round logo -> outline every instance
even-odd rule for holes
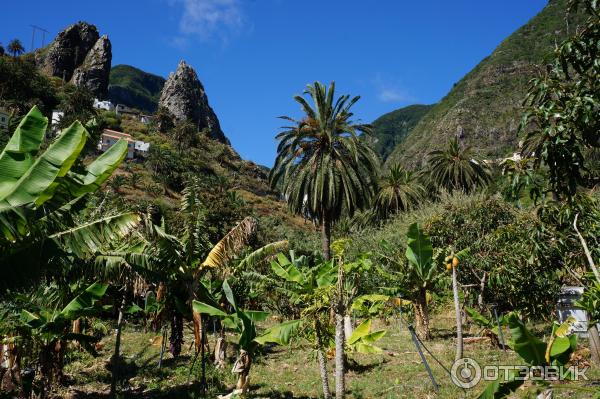
[[[451,371],[451,378],[453,383],[459,387],[467,389],[471,388],[478,384],[482,376],[481,368],[477,362],[470,358],[463,358],[454,362]]]

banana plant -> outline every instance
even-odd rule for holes
[[[98,341],[98,337],[80,333],[70,332],[71,322],[82,317],[91,317],[99,314],[104,308],[98,305],[98,301],[105,295],[108,285],[96,281],[74,298],[61,310],[38,309],[34,311],[21,310],[21,319],[24,329],[23,334],[40,346],[37,360],[42,378],[42,388],[50,386],[53,381],[62,379],[63,360],[67,342],[72,341],[79,343],[81,347],[95,355],[95,350],[93,344]]]
[[[430,339],[429,314],[427,304],[427,291],[431,289],[436,279],[440,276],[440,272],[434,261],[433,254],[433,249],[430,238],[418,223],[410,224],[407,234],[408,242],[406,252],[406,258],[408,262],[405,272],[411,287],[414,287],[412,294],[415,313],[416,329],[417,333],[421,339]]]
[[[325,351],[333,346],[332,328],[329,324],[329,313],[338,278],[339,267],[332,261],[318,263],[314,266],[310,265],[307,256],[296,257],[293,251],[290,251],[290,257],[280,254],[271,263],[271,269],[274,275],[279,278],[279,288],[300,311],[301,319],[287,322],[294,326],[291,333],[300,333],[312,342],[317,354],[323,389],[324,398],[331,398]],[[385,335],[385,331],[371,332],[372,321],[369,317],[361,323],[347,339],[346,343],[350,351],[364,353],[377,353],[382,350],[373,344]],[[390,297],[383,295],[365,295],[356,298],[351,305],[351,309],[370,309],[373,313],[368,316],[373,316]],[[367,266],[364,260],[359,261],[343,265],[345,273],[352,273]]]
[[[249,384],[248,378],[255,352],[259,345],[269,342],[281,344],[287,344],[294,330],[298,328],[299,322],[289,322],[270,328],[259,340],[255,322],[264,321],[268,316],[268,312],[245,310],[238,307],[229,283],[225,280],[222,287],[226,299],[229,304],[229,309],[222,307],[206,290],[203,294],[202,301],[193,300],[193,310],[198,313],[220,318],[223,324],[238,334],[239,353],[232,372],[239,375],[235,391],[243,394],[247,392]]]
[[[382,349],[373,344],[385,336],[386,332],[385,330],[380,330],[372,332],[371,333],[372,319],[366,319],[355,329],[347,341],[348,347],[353,351],[359,353],[370,354],[381,353]]]
[[[568,333],[575,319],[571,318],[561,324],[554,322],[549,342],[543,342],[527,329],[516,313],[510,313],[506,315],[506,321],[511,331],[511,341],[510,346],[529,366],[563,366],[567,364],[571,354],[577,349],[577,335]],[[507,397],[525,383],[525,378],[518,378],[514,373],[509,376],[507,381],[502,382],[498,380],[490,383],[480,395],[478,399],[497,399]],[[534,384],[546,390],[551,389],[548,381],[535,379]]]
[[[497,324],[494,320],[488,318],[479,312],[475,309],[469,307],[465,307],[465,311],[474,323],[481,328],[479,335],[490,338],[492,346],[497,347],[501,346],[499,339],[499,332]],[[505,315],[501,315],[498,320],[501,327],[507,325],[506,317]]]
[[[97,159],[86,165],[78,160],[89,136],[84,126],[77,121],[65,129],[44,150],[42,146],[48,122],[36,106],[21,120],[8,142],[0,154],[0,271],[14,277],[10,279],[11,289],[17,284],[28,282],[48,269],[48,260],[56,258],[57,253],[78,258],[89,257],[98,251],[102,243],[109,242],[129,233],[138,222],[138,216],[132,213],[122,213],[83,223],[75,217],[77,209],[81,206],[85,195],[95,191],[102,185],[119,165],[127,154],[127,142],[119,141]],[[0,286],[6,287],[8,280],[0,280]],[[14,264],[19,264],[20,268],[14,268]]]

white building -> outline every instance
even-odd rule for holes
[[[0,131],[8,131],[9,129],[9,124],[11,115],[6,110],[2,109],[0,109]]]
[[[58,125],[63,117],[64,116],[64,112],[63,111],[53,110],[52,112],[50,130],[54,133],[56,133],[58,129]]]
[[[141,114],[140,117],[140,122],[147,125],[148,124],[151,122],[152,117],[151,115],[147,115]]]
[[[134,145],[134,141],[129,134],[108,129],[105,129],[102,134],[100,142],[98,145],[98,149],[103,152],[107,151],[109,148],[121,139],[127,140],[128,144],[128,150],[126,158],[129,159],[133,159],[135,151]]]
[[[115,110],[115,106],[109,101],[105,100],[101,101],[97,99],[94,99],[94,102],[93,107],[97,109],[100,109],[109,111],[113,111]]]
[[[127,133],[106,129],[102,133],[98,148],[102,152],[108,151],[107,150],[120,139],[125,139],[128,143],[127,159],[132,159],[146,156],[150,147],[150,143],[135,140]]]
[[[149,153],[150,143],[145,142],[141,141],[137,140],[139,141],[135,141],[134,145],[135,155],[138,156],[145,156]]]

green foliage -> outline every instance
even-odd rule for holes
[[[55,128],[61,130],[69,126],[76,121],[86,124],[97,115],[93,107],[94,99],[90,91],[85,88],[76,86],[68,85],[61,95],[61,101],[58,107],[64,114]],[[95,146],[99,140],[99,132],[94,132],[91,142]]]
[[[600,322],[600,283],[596,282],[585,290],[581,298],[576,305],[587,312],[588,318],[588,325],[592,326]]]
[[[0,57],[0,104],[4,107],[15,109],[17,115],[24,115],[35,105],[39,107],[44,113],[48,114],[55,109],[59,102],[58,91],[54,86],[50,79],[40,73],[33,61],[18,59],[7,57]]]
[[[90,164],[74,166],[88,136],[84,127],[77,121],[66,129],[44,150],[40,150],[48,121],[35,106],[22,120],[8,143],[0,155],[0,210],[0,269],[11,272],[15,279],[4,283],[14,286],[20,284],[19,278],[34,280],[40,273],[53,272],[52,262],[61,260],[59,254],[73,256],[79,259],[88,258],[96,254],[102,244],[112,241],[127,234],[138,223],[137,215],[127,213],[107,216],[98,220],[82,222],[75,219],[77,206],[86,194],[96,191],[111,174],[125,157],[127,148],[125,142],[120,142]],[[13,266],[17,261],[21,266],[16,271]]]
[[[287,198],[290,209],[294,212],[300,214],[306,211],[319,220],[326,218],[328,222],[339,219],[343,210],[350,214],[367,205],[374,193],[379,162],[373,150],[359,137],[359,133],[370,133],[370,126],[353,123],[351,108],[360,98],[345,95],[334,100],[335,84],[331,83],[329,88],[317,82],[307,87],[305,94],[309,95],[314,103],[314,109],[301,95],[294,98],[302,107],[305,117],[298,121],[288,117],[283,118],[293,123],[276,137],[279,142],[275,164],[270,173],[271,184],[275,187],[281,186],[281,190]]]
[[[520,206],[523,195],[528,193],[530,198],[535,202],[543,196],[544,184],[543,176],[533,168],[533,158],[521,158],[519,159],[507,158],[500,163],[505,181],[505,185],[502,189],[502,194],[507,201],[513,202]]]
[[[579,185],[592,187],[595,183],[595,176],[589,176],[585,166],[584,149],[598,147],[598,132],[600,128],[600,121],[597,110],[600,105],[600,89],[598,85],[598,75],[600,75],[600,65],[597,44],[600,39],[600,7],[595,0],[573,1],[573,6],[582,5],[588,17],[583,27],[577,30],[575,34],[556,48],[551,66],[545,75],[532,81],[532,85],[527,97],[527,113],[523,116],[522,129],[527,131],[523,151],[525,155],[535,154],[535,166],[547,165],[549,173],[549,186],[556,194],[570,198],[574,196]]]
[[[384,161],[396,146],[400,142],[407,136],[416,125],[431,108],[431,105],[411,105],[388,113],[380,117],[373,122],[373,133],[372,140],[374,141],[373,148]]]
[[[466,192],[474,191],[476,188],[485,187],[491,180],[489,173],[487,169],[481,160],[476,160],[469,147],[462,148],[456,137],[449,141],[447,147],[442,150],[436,150],[429,153],[429,157],[427,163],[427,172],[429,180],[439,189],[444,189],[448,191],[460,190]]]
[[[137,68],[127,65],[118,65],[111,68],[109,83],[109,97],[114,104],[120,103],[146,112],[152,113],[156,111],[159,98],[166,79],[162,77],[145,72]]]
[[[64,364],[63,359],[69,341],[77,342],[80,346],[89,352],[95,355],[95,349],[92,344],[98,341],[99,337],[70,330],[72,322],[80,318],[94,316],[100,314],[104,309],[98,302],[105,295],[108,285],[96,282],[86,288],[72,299],[68,304],[61,309],[52,308],[51,304],[43,300],[37,306],[31,298],[24,296],[13,296],[9,303],[12,307],[3,303],[4,312],[0,312],[0,332],[12,337],[15,348],[11,350],[18,354],[19,362],[21,358],[29,364],[37,364],[41,375],[41,380],[37,382],[37,389],[48,389],[55,380],[61,378]],[[17,362],[16,369],[21,366]]]
[[[407,235],[408,241],[406,252],[406,257],[410,263],[409,272],[413,277],[420,287],[426,287],[431,284],[435,276],[436,270],[436,266],[433,260],[433,250],[430,238],[417,223],[410,225]]]
[[[401,165],[397,164],[392,166],[379,184],[379,190],[374,205],[378,213],[384,218],[390,215],[401,211],[405,211],[417,206],[424,197],[426,193],[424,188],[419,181],[416,173],[406,170]]]
[[[511,332],[511,347],[526,363],[532,366],[565,366],[570,359],[570,355],[577,349],[577,336],[573,334],[567,336],[567,332],[574,319],[569,320],[561,325],[555,322],[553,325],[551,336],[547,343],[543,342],[532,333],[515,313],[511,313],[507,315],[506,320]],[[507,397],[526,382],[524,378],[516,379],[516,374],[511,374],[509,379],[505,382],[495,381],[489,384],[484,391],[480,394],[479,399],[497,399]],[[541,381],[533,380],[535,384],[547,385],[546,381]]]
[[[198,313],[220,318],[224,325],[234,330],[238,335],[238,343],[241,349],[253,354],[259,343],[268,342],[276,335],[281,339],[288,334],[284,331],[288,328],[293,328],[288,324],[277,331],[273,330],[264,337],[259,342],[255,340],[257,336],[256,322],[265,320],[268,315],[267,312],[244,310],[238,307],[232,290],[226,279],[223,283],[222,288],[225,297],[233,310],[233,312],[228,311],[219,305],[214,297],[206,297],[213,305],[204,302],[195,300],[193,302],[193,310]]]
[[[565,21],[565,13],[569,0],[556,0],[549,2],[541,12],[501,42],[491,55],[483,59],[478,65],[455,84],[447,95],[430,110],[392,152],[388,158],[388,164],[400,162],[406,165],[421,164],[428,150],[438,148],[458,133],[464,145],[471,145],[479,158],[492,159],[505,156],[514,152],[518,142],[518,126],[520,115],[523,109],[522,102],[527,93],[530,80],[538,75],[539,70],[538,65],[545,65],[548,57],[559,43],[577,28],[578,24],[584,20],[581,13],[573,14]]]
[[[367,319],[360,324],[353,332],[351,336],[347,340],[347,344],[352,351],[360,353],[367,353],[369,354],[382,352],[382,349],[373,344],[381,339],[386,333],[385,329],[371,332],[372,319]]]
[[[290,342],[293,336],[295,336],[302,325],[302,320],[290,320],[278,324],[266,330],[262,335],[258,336],[255,340],[258,344],[263,345],[270,343],[274,343],[280,345],[288,345]]]
[[[18,56],[24,53],[25,51],[24,47],[19,39],[14,39],[9,42],[9,43],[7,47],[8,52],[14,57]]]

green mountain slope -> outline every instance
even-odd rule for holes
[[[151,74],[134,67],[126,65],[117,65],[111,69],[109,87],[109,99],[116,104],[118,103],[133,107],[149,113],[156,111],[158,100],[165,81],[163,77]]]
[[[502,156],[512,152],[518,143],[518,127],[523,109],[522,102],[526,94],[530,79],[537,75],[555,45],[564,39],[568,34],[568,29],[573,33],[577,23],[582,20],[581,14],[570,17],[568,25],[565,19],[568,0],[551,0],[543,10],[526,24],[502,42],[490,56],[486,58],[453,87],[449,94],[433,107],[394,150],[388,159],[388,163],[399,161],[408,165],[418,165],[423,163],[428,152],[445,144],[450,137],[458,136],[463,144],[470,145],[480,156],[492,158]]]
[[[385,114],[377,119],[372,123],[373,127],[373,147],[384,161],[397,145],[417,124],[431,108],[431,105],[411,105]]]

